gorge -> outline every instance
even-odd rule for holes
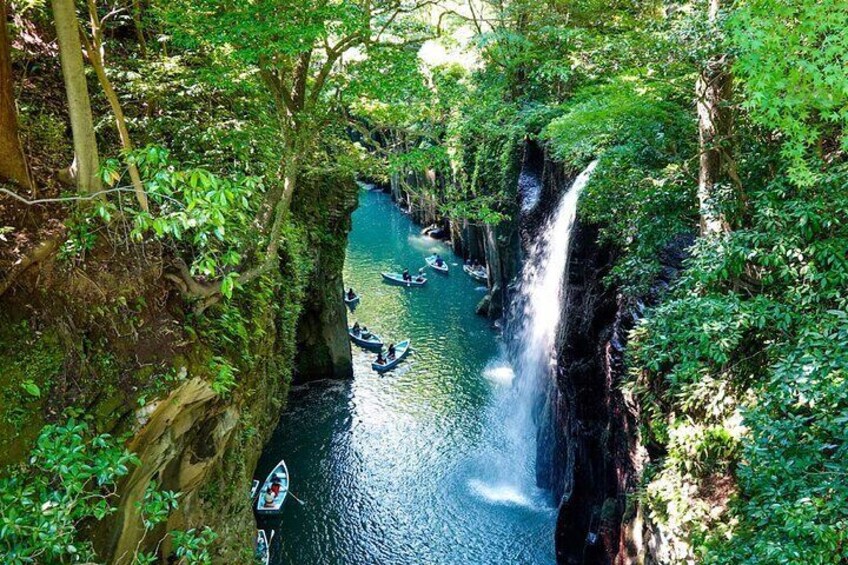
[[[848,310],[847,6],[836,0],[549,1],[527,0],[0,0],[0,562],[15,565],[143,565],[417,563],[638,564],[844,564],[848,559]],[[399,349],[397,358],[369,343],[363,325]],[[272,489],[257,491],[282,459],[288,467]]]

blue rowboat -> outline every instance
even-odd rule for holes
[[[265,514],[274,513],[279,513],[287,496],[289,487],[289,474],[284,460],[280,462],[269,474],[260,490],[256,506],[257,512]],[[271,498],[266,496],[266,494],[273,494],[273,484],[279,484],[278,493]]]
[[[372,369],[380,373],[386,372],[395,368],[410,351],[411,344],[410,340],[405,340],[395,345],[395,349],[396,355],[394,359],[385,361],[387,363],[379,364],[373,361],[372,365]]]
[[[270,561],[270,541],[273,540],[274,532],[272,529],[270,540],[268,537],[264,529],[257,530],[256,551],[256,558],[264,565],[269,565]]]
[[[350,327],[348,332],[351,340],[356,344],[364,348],[380,350],[383,346],[383,342],[379,336],[375,334],[371,334],[368,338],[363,337],[362,332],[356,332]]]

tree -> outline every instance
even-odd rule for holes
[[[732,125],[732,118],[727,103],[732,93],[732,78],[729,70],[727,54],[718,54],[711,57],[703,67],[696,82],[696,100],[699,123],[700,158],[698,184],[698,195],[701,223],[701,231],[703,235],[720,233],[729,230],[728,220],[720,208],[720,200],[717,190],[730,160],[727,146]],[[720,9],[720,0],[709,0],[708,17],[709,26],[714,28],[717,22]]]
[[[842,0],[795,0],[780,2],[773,0],[748,0],[739,4],[729,19],[729,35],[735,47],[734,74],[744,95],[742,104],[754,122],[771,131],[778,131],[782,155],[790,164],[789,175],[797,186],[813,186],[818,182],[822,167],[841,158],[837,156],[848,148],[848,74],[844,71],[848,63],[848,5]]]
[[[32,182],[19,138],[12,77],[10,45],[6,21],[7,17],[6,0],[0,0],[0,177],[11,180],[24,187],[32,187]]]
[[[335,96],[345,85],[345,55],[350,54],[352,59],[366,58],[374,50],[388,49],[400,52],[410,46],[419,45],[439,33],[441,20],[433,27],[423,21],[424,11],[439,6],[439,0],[358,0],[339,3],[296,0],[264,0],[250,3],[208,2],[199,7],[192,2],[172,7],[172,17],[178,20],[190,19],[181,28],[192,34],[195,41],[228,51],[243,64],[258,72],[271,94],[279,121],[283,142],[279,181],[268,191],[258,220],[268,242],[257,264],[239,275],[238,283],[245,284],[270,271],[276,264],[281,232],[302,172],[309,164],[309,155],[322,137],[322,132],[334,120]],[[204,285],[189,279],[185,268],[179,273],[193,294],[210,303],[220,298],[222,281]]]
[[[101,186],[98,174],[99,159],[88,90],[85,77],[77,14],[73,0],[52,0],[52,4],[63,75],[67,94],[69,113],[73,135],[74,159],[71,169],[71,175],[75,180],[80,193],[89,194],[99,191]]]
[[[105,51],[103,39],[103,24],[112,16],[118,13],[118,10],[112,10],[102,18],[99,17],[94,0],[87,0],[91,29],[91,39],[89,39],[82,28],[80,35],[85,47],[89,60],[93,67],[109,104],[115,117],[116,125],[124,152],[129,156],[133,151],[133,146],[126,123],[125,117],[116,92],[106,72],[105,63]],[[128,164],[128,170],[137,200],[142,210],[149,211],[148,199],[144,189],[138,168],[131,160]]]

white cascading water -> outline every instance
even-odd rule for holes
[[[547,381],[554,371],[556,340],[562,313],[571,237],[576,217],[578,199],[597,164],[595,160],[578,176],[540,231],[537,239],[529,250],[513,300],[513,306],[506,332],[509,349],[506,359],[494,361],[484,374],[493,383],[512,384],[494,408],[503,426],[502,442],[494,452],[500,455],[486,461],[486,480],[474,479],[468,485],[475,494],[494,504],[510,504],[542,509],[548,506],[547,494],[536,486],[536,451],[537,424],[534,415],[547,389]]]
[[[551,373],[556,356],[555,347],[562,311],[571,237],[576,217],[578,200],[597,164],[594,160],[574,181],[570,189],[563,196],[556,209],[541,230],[537,239],[528,252],[515,298],[515,307],[510,324],[512,343],[511,359],[516,377],[514,383],[517,394],[517,403],[510,426],[515,428],[509,432],[525,439],[529,434],[535,435],[534,410],[544,390],[545,381]]]

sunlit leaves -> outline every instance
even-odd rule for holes
[[[150,214],[141,212],[135,215],[133,235],[140,239],[150,232],[157,238],[171,240],[179,247],[188,247],[194,255],[190,268],[197,274],[213,281],[223,276],[226,283],[225,295],[230,298],[235,287],[232,274],[252,245],[252,222],[258,197],[263,191],[260,179],[236,175],[230,178],[224,178],[203,169],[178,170],[171,163],[166,152],[160,148],[150,147],[135,156],[151,199],[157,203],[156,211]]]
[[[845,129],[848,124],[848,34],[848,4],[841,0],[748,0],[733,16],[730,27],[737,52],[735,71],[742,79],[746,93],[745,106],[757,122],[780,132],[783,137],[783,154],[791,163],[789,174],[798,185],[811,186],[817,179],[814,161],[823,155],[811,155],[816,145],[828,139],[834,139],[844,152],[848,147]]]

